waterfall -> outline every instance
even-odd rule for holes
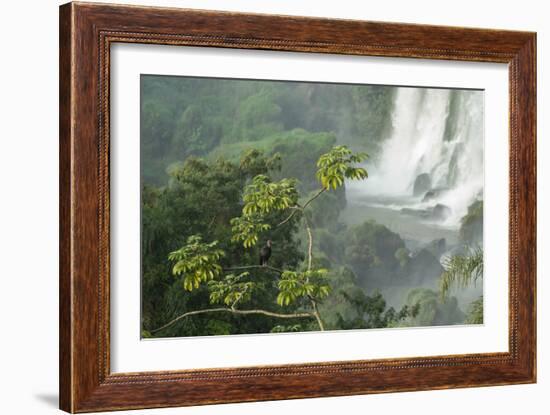
[[[367,164],[370,176],[366,182],[359,184],[349,183],[350,190],[357,197],[364,196],[370,203],[397,209],[430,210],[436,205],[444,205],[448,213],[438,221],[441,225],[457,227],[472,201],[483,197],[483,139],[484,135],[483,114],[483,92],[479,91],[400,87],[397,91],[392,119],[392,134],[383,145],[381,153],[374,161]],[[424,183],[425,188],[419,194],[413,195],[415,182],[421,174],[428,184]]]

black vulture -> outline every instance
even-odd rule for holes
[[[263,266],[267,265],[267,263],[271,255],[271,247],[272,245],[271,240],[267,240],[266,245],[261,248],[260,251],[260,265]]]

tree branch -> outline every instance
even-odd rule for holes
[[[315,300],[311,299],[311,301],[314,311],[313,316],[314,314],[315,319],[316,319],[321,331],[324,331],[324,325],[320,316],[319,310],[318,309],[317,304]]]
[[[313,237],[309,220],[306,216],[306,230],[308,234],[308,266],[307,270],[311,271],[312,267],[313,251]],[[312,306],[313,312],[313,316],[314,316],[321,331],[324,331],[324,325],[321,318],[316,301],[313,297],[308,295],[310,301]],[[309,282],[309,276],[306,281]]]
[[[323,193],[327,190],[327,188],[323,187],[302,206],[295,206],[290,208],[293,209],[292,213],[284,220],[275,226],[277,227],[281,226],[286,223],[294,216],[297,211],[303,211],[306,207]]]
[[[308,271],[310,271],[312,267],[312,261],[313,253],[312,255],[313,243],[313,238],[311,228],[308,223],[306,226],[306,230],[308,234]]]
[[[235,308],[219,307],[221,308],[216,308],[193,311],[185,313],[175,318],[169,322],[162,326],[156,329],[150,331],[150,333],[155,333],[169,327],[178,321],[186,317],[202,314],[220,312],[227,312],[240,315],[259,314],[279,318],[284,318],[288,319],[295,318],[317,318],[313,313],[302,313],[284,314],[272,312],[265,310],[259,309],[245,310],[233,309]]]
[[[323,187],[311,198],[303,205],[302,209],[304,209],[312,202],[317,198],[328,189],[324,187]]]
[[[247,265],[249,266],[244,266],[234,267],[224,268],[224,271],[247,270],[248,269],[266,269],[282,274],[284,271],[278,268],[273,267],[268,265]]]
[[[283,221],[276,225],[276,227],[279,227],[283,225],[289,221],[294,216],[297,211],[302,211],[303,209],[302,207],[298,206],[294,206],[290,208],[293,209],[292,213],[285,219]]]

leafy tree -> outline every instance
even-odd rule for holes
[[[424,288],[416,288],[411,290],[407,296],[406,304],[410,307],[417,307],[417,314],[400,324],[406,326],[427,326],[462,323],[464,319],[464,315],[458,306],[458,300],[454,297],[450,297],[444,303],[435,291]]]
[[[243,141],[242,138],[234,142],[223,143],[214,149],[209,155],[209,159],[216,160],[219,156],[231,161],[237,161],[248,151],[260,151],[269,156],[279,155],[280,169],[273,169],[270,176],[274,181],[287,177],[298,179],[298,187],[301,192],[311,192],[319,186],[315,177],[316,167],[316,162],[321,155],[328,152],[335,145],[336,137],[332,132],[320,132],[314,133],[300,129],[294,129],[289,131],[282,131],[251,141]]]
[[[318,159],[316,176],[320,184],[320,189],[304,202],[300,204],[296,180],[284,178],[274,183],[267,174],[257,174],[245,185],[242,194],[243,203],[240,216],[231,219],[231,243],[239,242],[246,250],[254,247],[265,232],[275,228],[288,227],[297,220],[302,222],[308,236],[307,259],[303,269],[281,269],[264,265],[251,265],[223,266],[222,260],[227,256],[217,240],[205,243],[199,233],[189,236],[184,246],[170,253],[168,259],[173,262],[172,273],[182,279],[186,291],[198,290],[206,282],[211,305],[221,304],[223,307],[187,311],[156,329],[148,331],[152,334],[164,330],[186,317],[211,313],[229,313],[237,315],[260,315],[285,319],[314,318],[320,330],[324,330],[324,324],[318,305],[331,294],[332,288],[328,280],[329,270],[322,268],[313,268],[313,233],[307,209],[322,193],[344,186],[344,179],[364,180],[367,176],[366,170],[356,165],[366,159],[366,154],[353,152],[344,146],[336,146]],[[283,312],[264,308],[241,308],[254,300],[253,292],[266,286],[253,280],[250,270],[267,270],[275,273],[280,277],[276,285],[276,303],[279,308],[291,310]],[[273,220],[279,213],[287,216],[275,225]],[[251,165],[248,153],[240,167]],[[175,177],[181,181],[181,176],[176,172]],[[244,271],[238,274],[232,272],[237,270]]]
[[[359,141],[364,142],[366,150],[376,154],[380,150],[381,144],[391,131],[393,105],[395,93],[395,89],[382,86],[378,86],[372,85],[367,88],[360,86],[356,86],[352,89],[351,94],[354,108],[353,119],[349,124],[352,126],[351,136],[358,138],[352,142]]]
[[[347,261],[356,269],[360,269],[367,270],[372,267],[377,266],[381,264],[381,260],[377,257],[371,245],[358,243],[352,243],[345,248],[345,253]]]
[[[295,325],[276,325],[276,326],[272,328],[271,333],[295,332],[303,331],[303,329],[302,325],[298,324],[293,324]]]
[[[207,244],[218,241],[216,248],[225,252],[218,262],[224,270],[231,263],[249,263],[256,260],[255,253],[231,241],[232,232],[228,222],[242,212],[242,189],[254,178],[251,172],[264,174],[277,167],[270,158],[259,152],[249,155],[246,163],[232,163],[225,160],[208,161],[192,157],[170,169],[170,185],[160,188],[144,185],[142,198],[142,328],[149,332],[182,313],[203,308],[210,303],[208,284],[202,280],[199,287],[189,291],[183,288],[183,272],[176,280],[172,272],[176,261],[168,260],[168,254],[186,246],[190,236],[197,235],[201,237],[201,243]],[[183,319],[159,333],[165,336],[190,336],[226,333],[229,326],[231,333],[268,332],[274,323],[269,316],[248,316],[240,321],[220,313],[208,315],[198,315],[192,319]],[[271,262],[275,267],[294,267],[305,258],[299,249],[300,242],[296,237],[296,221],[290,221],[287,226],[272,230],[269,235],[276,247],[276,253]],[[256,306],[273,303],[276,296],[269,285],[273,275],[270,270],[257,270],[251,275],[259,282],[267,282],[266,287],[258,288],[250,304]],[[278,224],[282,219],[282,214],[269,218]],[[216,326],[221,332],[209,331]]]
[[[223,280],[213,280],[209,281],[210,301],[213,304],[219,303],[234,308],[241,302],[246,302],[250,300],[253,291],[257,288],[258,284],[252,281],[246,281],[250,275],[250,272],[243,272],[237,275],[233,274],[227,274]]]
[[[237,112],[237,121],[235,124],[233,136],[240,140],[249,141],[254,141],[282,130],[283,125],[280,120],[281,108],[275,101],[276,90],[268,84],[263,87],[255,94],[249,96],[242,101],[238,107]]]
[[[222,128],[219,122],[205,122],[206,119],[210,119],[208,112],[203,106],[193,105],[189,105],[181,115],[177,121],[172,139],[172,144],[174,151],[184,157],[191,155],[201,156],[206,154],[216,146],[220,141],[222,133]]]
[[[322,190],[336,189],[344,184],[344,179],[362,180],[368,177],[367,171],[364,168],[355,166],[355,164],[363,162],[368,157],[366,153],[353,153],[350,149],[345,146],[335,146],[331,151],[321,156],[317,163],[318,169],[316,175],[322,186]]]
[[[322,284],[332,287],[329,295],[315,302],[326,329],[367,326],[366,320],[391,323],[382,317],[370,317],[349,302],[365,289],[376,303],[372,289],[400,285],[423,285],[440,275],[442,269],[433,266],[427,274],[428,262],[439,266],[439,254],[427,259],[421,250],[407,251],[403,239],[378,223],[363,224],[352,219],[349,211],[341,215],[346,206],[346,185],[324,186],[316,175],[320,156],[330,153],[335,164],[366,150],[374,160],[391,130],[395,88],[371,85],[338,85],[311,83],[194,78],[144,75],[141,79],[141,111],[142,243],[142,329],[146,336],[188,336],[320,329],[315,316],[291,318],[262,314],[242,314],[226,311],[203,312],[182,318],[160,331],[151,332],[182,314],[213,308],[227,309],[241,295],[233,308],[238,311],[259,310],[282,314],[313,312],[313,304],[307,296],[298,296],[287,305],[277,304],[282,272],[295,272],[298,284],[310,266],[312,272],[327,270]],[[200,237],[201,244],[218,243],[211,249],[223,251],[217,263],[222,269],[213,279],[200,277],[187,270],[176,276],[172,272],[178,259],[170,260],[168,255],[185,247],[192,236]],[[293,177],[296,194],[288,207],[243,214],[245,189],[261,174],[267,178],[261,185],[269,189]],[[482,202],[472,205],[461,223],[460,236],[462,242],[472,245],[479,241],[482,218]],[[257,251],[268,239],[273,242],[273,253],[267,267],[257,267]],[[347,146],[343,153],[332,149],[343,144]],[[184,289],[186,273],[191,289]],[[210,296],[214,291],[223,294],[217,299]],[[445,131],[455,123],[449,117]],[[238,234],[251,236],[246,243]],[[363,160],[348,167],[360,168]]]
[[[440,295],[443,300],[447,298],[451,287],[455,284],[462,288],[464,288],[477,281],[483,278],[483,250],[479,247],[472,248],[467,247],[465,253],[448,257],[444,261],[444,271],[440,278]],[[479,324],[483,323],[483,296],[481,296],[470,304],[466,318],[465,323],[470,324]]]
[[[198,288],[201,282],[206,282],[214,279],[222,273],[222,268],[219,264],[220,259],[225,255],[224,251],[217,249],[218,242],[204,243],[199,235],[193,235],[188,238],[185,246],[169,254],[168,259],[175,262],[173,269],[173,275],[184,275],[183,285],[186,290],[191,291],[195,288]]]
[[[397,326],[406,319],[417,315],[418,309],[416,305],[410,306],[406,305],[398,311],[391,307],[388,308],[385,300],[380,292],[376,291],[370,295],[365,294],[364,290],[356,285],[356,278],[353,272],[348,268],[343,268],[334,275],[333,285],[339,287],[337,291],[327,299],[326,303],[323,304],[322,311],[329,309],[333,311],[331,318],[327,320],[327,325],[334,329],[361,329],[391,327]]]
[[[403,263],[404,266],[403,257],[397,257],[403,254],[403,249],[405,249],[405,244],[399,235],[391,231],[386,227],[371,220],[359,224],[348,229],[346,233],[346,241],[345,256],[346,262],[350,264],[363,282],[373,282],[379,280],[377,284],[395,274]]]
[[[269,171],[272,172],[276,172],[281,170],[281,156],[279,153],[275,153],[269,157],[264,157],[263,152],[255,148],[251,148],[243,152],[240,159],[240,169],[246,172],[252,177],[265,174]]]
[[[329,295],[331,288],[328,284],[326,276],[329,270],[321,269],[302,271],[304,272],[288,271],[284,271],[278,283],[279,293],[277,297],[277,303],[282,306],[288,305],[306,297],[317,301],[321,300]]]
[[[205,157],[211,152],[226,155],[225,149],[218,151],[220,147],[233,144],[242,148],[234,154],[240,155],[244,142],[259,144],[268,138],[276,148],[263,148],[267,154],[272,150],[281,152],[286,158],[288,177],[300,178],[306,191],[313,190],[314,181],[303,181],[307,176],[301,166],[308,165],[333,146],[336,133],[341,143],[355,150],[365,150],[375,156],[391,130],[392,113],[395,88],[375,85],[342,85],[225,79],[216,80],[187,77],[144,75],[141,79],[141,116],[142,176],[147,184],[163,185],[168,178],[165,172],[167,166],[190,155]]]

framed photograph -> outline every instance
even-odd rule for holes
[[[68,413],[528,383],[536,382],[536,34],[525,32],[82,3],[70,3],[60,7],[60,407]]]

